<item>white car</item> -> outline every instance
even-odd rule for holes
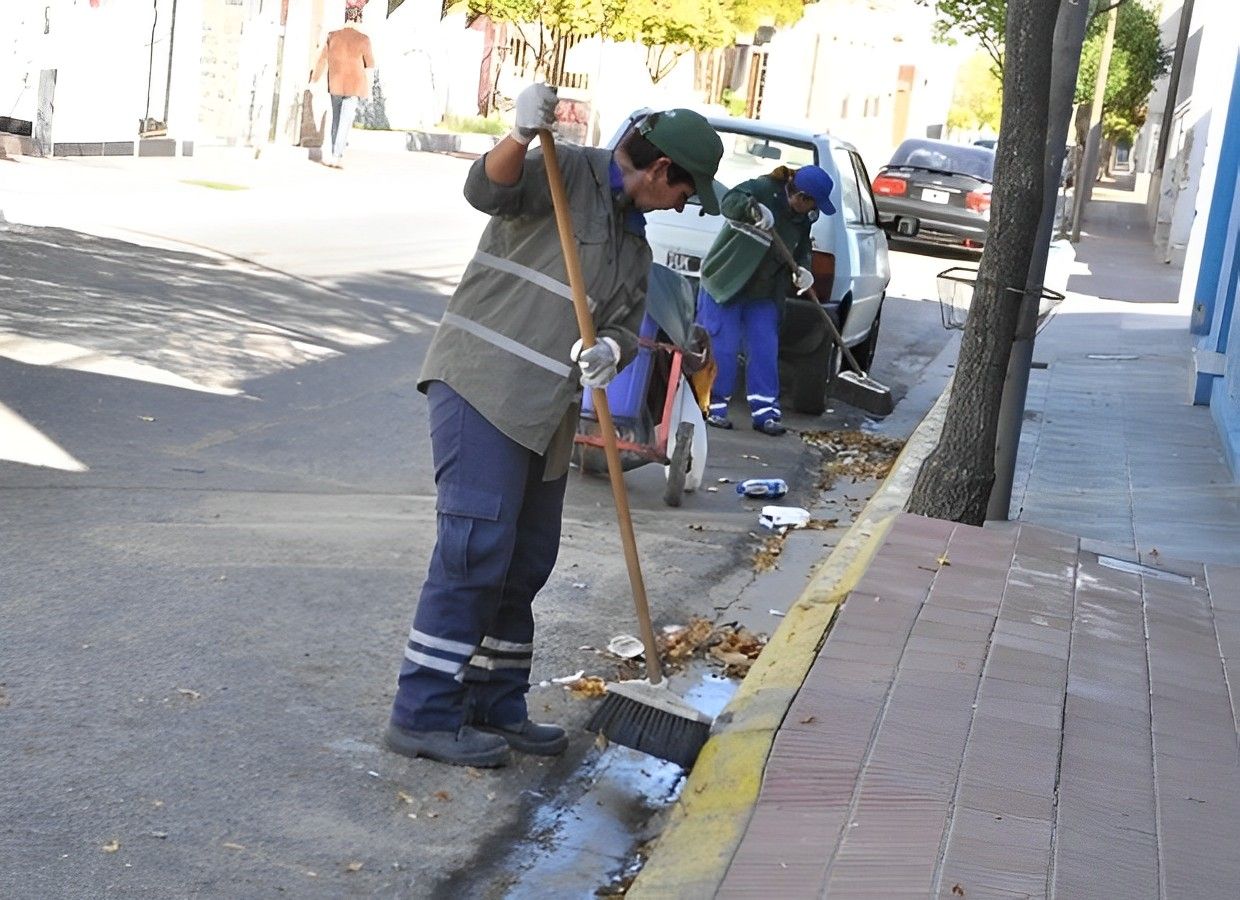
[[[716,189],[721,195],[740,182],[769,173],[778,165],[799,166],[815,163],[829,173],[835,185],[832,198],[837,214],[820,216],[813,226],[815,292],[839,328],[861,367],[868,370],[876,350],[882,303],[890,277],[887,239],[877,215],[869,177],[859,153],[853,145],[823,132],[742,118],[706,116],[723,141],[724,151],[717,175]],[[808,300],[789,298],[781,333],[781,379],[796,411],[816,415],[826,408],[826,388],[840,367],[841,355],[829,337],[819,311]],[[694,198],[681,213],[671,210],[647,213],[647,235],[657,263],[662,263],[696,283],[703,258],[722,225],[722,217],[707,215]],[[635,110],[612,138],[609,146],[615,147],[632,126],[652,110]]]

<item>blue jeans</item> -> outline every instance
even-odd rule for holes
[[[736,380],[739,354],[743,348],[746,355],[746,389],[753,425],[760,427],[766,420],[780,420],[778,357],[780,309],[775,299],[749,299],[720,304],[703,289],[699,289],[697,318],[710,334],[713,356],[718,368],[711,390],[710,415],[726,418],[732,390]]]
[[[354,122],[359,101],[358,97],[331,94],[332,119],[329,140],[324,142],[323,162],[340,161],[345,151],[350,131]]]
[[[526,703],[534,636],[533,599],[548,579],[557,558],[567,474],[552,481],[543,481],[545,458],[505,436],[445,383],[432,381],[427,389],[437,490],[437,539],[405,649],[391,721],[406,729],[432,731],[455,730],[470,721],[502,725],[520,723],[527,717]]]

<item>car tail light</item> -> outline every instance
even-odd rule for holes
[[[991,195],[992,187],[988,185],[970,192],[965,197],[965,207],[982,215],[989,215],[991,203]]]
[[[820,302],[825,303],[831,298],[835,273],[836,263],[834,254],[819,250],[814,250],[811,255],[811,271],[814,277],[813,289]]]
[[[876,194],[890,196],[902,196],[907,193],[908,185],[907,181],[902,178],[883,175],[879,175],[873,182],[873,192]]]

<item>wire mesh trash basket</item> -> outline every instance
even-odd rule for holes
[[[945,329],[964,330],[974,291],[978,269],[957,266],[946,269],[936,276],[942,324]],[[1043,328],[1055,309],[1064,299],[1065,294],[1043,287],[1039,299],[1038,320],[1038,332]],[[1018,295],[1023,293],[1009,287],[1010,292]]]

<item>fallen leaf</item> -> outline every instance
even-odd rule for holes
[[[449,792],[445,790],[441,790],[434,793],[432,796],[441,802],[448,802],[451,800],[451,796]]]
[[[350,873],[354,873],[359,871],[363,866],[363,862],[350,862],[345,866],[345,870]]]
[[[963,887],[958,883],[954,884],[951,891],[953,895],[961,896],[965,896],[965,891]]]
[[[120,841],[114,839],[101,847],[102,851],[108,853],[112,853],[117,852],[120,848]]]
[[[551,682],[555,684],[572,684],[581,679],[584,675],[584,670],[580,670],[572,675],[559,677],[551,679]]]
[[[812,715],[804,719],[800,720],[800,724],[812,724],[817,721],[817,717]]]
[[[465,769],[466,775],[471,778],[477,779],[482,777],[482,772],[478,769],[468,765]]]
[[[191,689],[183,688],[176,688],[177,693],[181,694],[188,697],[193,700],[197,700],[202,696],[200,692]]]
[[[950,561],[946,553],[936,558],[937,564],[942,567],[949,566],[951,565]]]
[[[226,842],[221,845],[225,848],[234,850],[243,851],[246,849],[243,845],[231,842]]]
[[[406,792],[402,791],[398,791],[397,796],[400,801],[406,804],[411,804],[414,802],[414,798]]]
[[[594,698],[603,696],[606,692],[605,681],[600,676],[587,676],[565,686],[575,695],[587,698]]]

